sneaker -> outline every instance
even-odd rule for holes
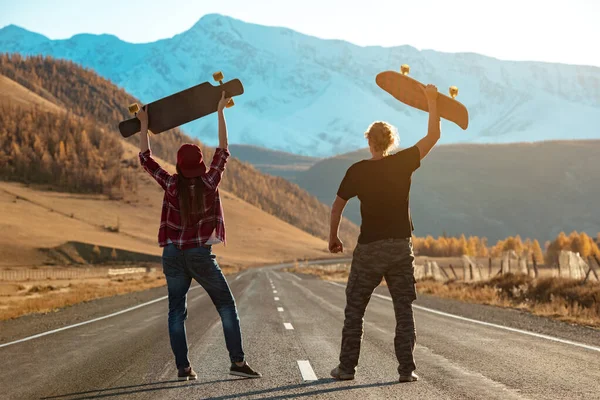
[[[252,378],[258,378],[262,377],[262,374],[254,370],[249,366],[247,362],[244,362],[244,365],[240,367],[236,363],[232,363],[230,369],[230,375],[234,375],[243,377]]]
[[[336,379],[339,380],[353,380],[354,378],[354,374],[345,372],[338,366],[331,371],[331,376]]]
[[[413,372],[409,375],[400,375],[399,378],[399,382],[413,382],[418,380],[419,378],[417,374]]]
[[[190,367],[184,368],[179,368],[178,371],[178,380],[180,381],[195,380],[197,379],[197,375],[195,371],[193,370],[191,366]]]

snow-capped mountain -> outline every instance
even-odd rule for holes
[[[442,143],[470,142],[499,143],[557,139],[600,138],[600,67],[533,62],[503,61],[471,53],[445,53],[404,46],[387,48],[374,46],[363,47],[339,40],[325,40],[298,33],[289,29],[251,24],[213,13],[203,17],[189,30],[171,38],[143,44],[130,44],[110,35],[78,34],[67,40],[53,40],[12,25],[0,30],[0,52],[17,52],[28,55],[42,54],[67,59],[93,69],[147,103],[207,80],[212,81],[212,73],[221,70],[227,79],[240,78],[245,86],[245,93],[236,99],[236,106],[226,112],[232,142],[253,145],[300,154],[323,157],[351,151],[365,146],[364,131],[374,120],[387,120],[398,127],[402,146],[411,145],[426,132],[427,114],[399,103],[375,84],[376,73],[386,70],[398,70],[401,64],[410,64],[411,76],[423,82],[433,83],[444,93],[451,84],[459,87],[458,100],[467,106],[470,116],[470,126],[465,132],[447,120],[442,122]],[[211,145],[216,144],[216,118],[215,114],[183,126],[184,130]]]

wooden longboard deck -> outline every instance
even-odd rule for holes
[[[422,89],[425,85],[418,81],[408,76],[396,71],[387,71],[379,73],[376,77],[376,81],[377,85],[398,100],[412,107],[428,112],[428,104],[427,99]],[[440,117],[446,119],[455,123],[464,130],[467,129],[469,121],[468,110],[463,104],[448,96],[438,92],[438,110]]]
[[[243,85],[239,79],[235,79],[216,86],[208,82],[200,84],[163,98],[148,104],[149,129],[152,133],[157,134],[179,126],[217,111],[217,106],[223,90],[226,92],[226,97],[231,97],[238,96],[244,93]],[[123,137],[128,137],[140,132],[140,122],[137,117],[134,117],[119,123],[119,129]]]

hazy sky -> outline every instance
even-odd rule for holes
[[[77,33],[111,33],[128,42],[147,42],[170,37],[188,29],[202,16],[208,13],[219,13],[249,22],[273,26],[283,26],[308,34],[323,38],[343,39],[359,45],[377,45],[388,46],[408,44],[418,48],[450,52],[466,51],[478,53],[506,60],[531,60],[600,66],[600,49],[598,42],[600,35],[600,0],[341,0],[222,0],[147,1],[129,0],[0,0],[0,27],[13,24],[41,33],[53,39],[67,38]]]

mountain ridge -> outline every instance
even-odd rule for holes
[[[561,232],[584,231],[594,238],[600,230],[600,210],[596,204],[600,194],[600,164],[596,162],[600,147],[600,140],[554,140],[541,142],[528,142],[505,144],[458,144],[438,145],[422,160],[421,167],[413,174],[410,201],[416,236],[440,236],[445,232],[450,235],[464,234],[485,237],[491,241],[500,240],[517,234],[544,242],[553,239]],[[370,156],[367,147],[353,152],[321,160],[309,168],[294,175],[294,182],[325,203],[330,203],[345,172],[352,164]],[[348,203],[344,215],[356,224],[360,224],[359,202],[354,198]]]
[[[146,42],[133,42],[125,40],[114,34],[108,33],[102,33],[98,34],[87,32],[82,32],[74,34],[66,38],[52,39],[45,35],[28,29],[22,26],[15,24],[10,24],[0,27],[0,32],[4,29],[17,29],[21,31],[40,36],[49,41],[69,40],[78,35],[99,36],[105,36],[117,38],[120,41],[129,44],[149,44],[171,39],[193,29],[201,26],[202,22],[218,19],[227,19],[245,24],[277,29],[283,30],[324,41],[344,43],[361,48],[375,48],[384,49],[407,48],[421,52],[431,52],[449,55],[458,55],[477,56],[503,62],[532,63],[555,65],[600,68],[600,66],[587,64],[547,61],[531,59],[522,59],[500,58],[492,55],[480,53],[472,51],[457,51],[453,52],[447,51],[437,50],[433,48],[424,48],[420,49],[409,44],[387,45],[380,45],[376,44],[364,45],[359,44],[346,39],[320,37],[316,35],[303,32],[281,25],[268,25],[260,24],[248,21],[225,14],[212,12],[202,15],[190,28],[172,35]]]
[[[364,146],[363,132],[373,120],[386,120],[399,128],[401,139],[412,142],[424,134],[427,124],[427,114],[399,103],[376,86],[374,80],[376,73],[407,63],[411,66],[411,76],[437,85],[440,91],[451,85],[459,86],[458,99],[468,107],[471,119],[466,133],[446,121],[442,121],[442,143],[488,142],[502,143],[570,138],[583,139],[600,138],[600,67],[532,61],[508,61],[472,52],[454,53],[417,49],[411,46],[361,46],[339,39],[322,39],[282,27],[267,27],[216,14],[210,14],[199,19],[191,28],[172,37],[141,44],[128,43],[113,36],[91,35],[68,39],[20,41],[8,40],[0,28],[0,52],[18,52],[24,54],[45,54],[72,60],[94,70],[142,100],[148,102],[210,79],[213,72],[223,70],[226,80],[238,77],[244,82],[246,93],[236,102],[240,107],[231,113],[232,143],[252,145],[308,156],[326,157],[347,152]],[[211,145],[214,139],[209,133],[215,121],[210,116],[181,127],[188,133]]]

